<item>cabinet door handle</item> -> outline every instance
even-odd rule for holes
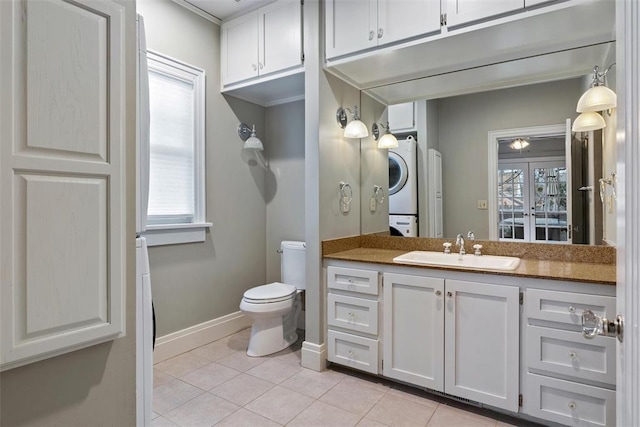
[[[440,290],[436,290],[435,295],[437,296],[441,296],[442,292]]]
[[[378,39],[382,38],[384,33],[384,32],[383,28],[379,28],[377,35]]]
[[[252,67],[254,71],[257,71],[257,67],[256,64],[252,64]]]
[[[263,64],[261,63],[259,63],[259,69],[263,69]]]
[[[447,297],[451,298],[453,296],[452,292],[447,292]]]
[[[374,39],[374,36],[375,34],[373,30],[372,29],[369,33],[369,39],[370,41]]]

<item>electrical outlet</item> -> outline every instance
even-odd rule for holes
[[[489,208],[488,207],[487,200],[478,200],[477,203],[477,208],[481,210],[485,210]]]
[[[369,207],[371,212],[376,212],[377,207],[377,203],[375,197],[371,197],[373,198],[370,198],[370,205]]]

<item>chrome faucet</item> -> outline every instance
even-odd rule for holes
[[[460,249],[459,253],[461,256],[465,254],[464,241],[462,234],[458,234],[456,238],[456,245],[460,245]]]
[[[467,239],[473,241],[475,240],[475,236],[473,231],[469,231],[467,235]]]

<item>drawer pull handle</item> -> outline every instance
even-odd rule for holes
[[[573,313],[571,314],[575,313],[576,310],[574,306],[569,306],[568,309],[569,313]]]
[[[568,404],[568,408],[572,410],[575,410],[577,408],[577,404],[573,401],[569,401]]]
[[[442,292],[439,290],[438,289],[435,293],[436,296],[441,296]]]
[[[578,355],[577,354],[575,351],[570,351],[568,354],[569,358],[572,360],[576,360]]]

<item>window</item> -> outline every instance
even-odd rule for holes
[[[212,225],[205,222],[204,122],[205,114],[205,82],[204,71],[184,63],[157,53],[148,52],[149,102],[150,124],[149,159],[149,198],[145,236],[150,245],[182,243],[204,240],[206,227]]]

